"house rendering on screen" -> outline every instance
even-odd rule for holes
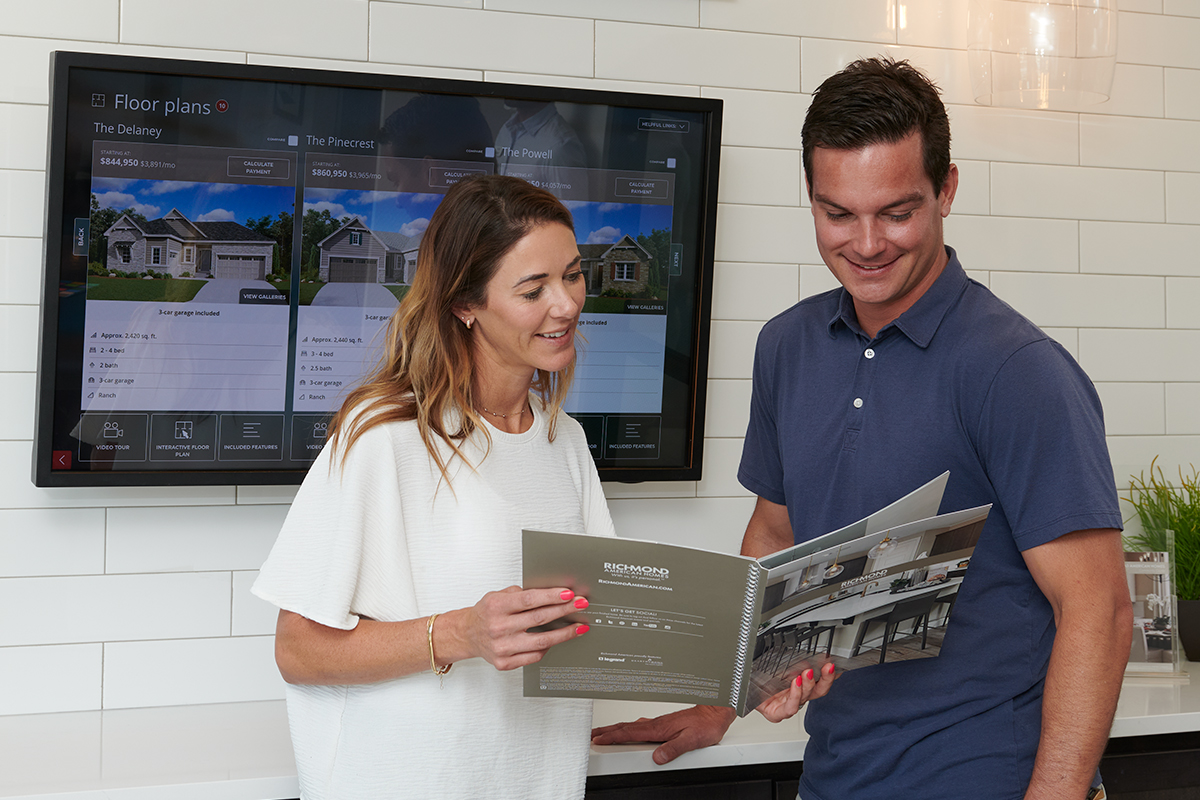
[[[600,295],[610,289],[636,295],[645,290],[649,275],[650,263],[653,257],[629,235],[625,235],[615,243],[591,244],[579,244],[581,263],[587,282],[587,294]]]
[[[276,241],[233,221],[191,221],[175,208],[159,219],[140,222],[124,214],[103,233],[107,238],[106,267],[109,271],[140,272],[150,270],[179,277],[186,273],[198,277],[250,279],[263,280],[271,269]]]
[[[359,218],[355,217],[317,244],[320,253],[319,280],[325,283],[333,282],[411,284],[416,269],[417,255],[422,235],[408,236],[398,232],[372,230]]]

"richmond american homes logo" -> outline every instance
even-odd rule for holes
[[[609,575],[615,578],[633,578],[659,580],[659,581],[669,579],[670,573],[669,568],[644,565],[628,564],[624,563],[604,562],[604,571]]]

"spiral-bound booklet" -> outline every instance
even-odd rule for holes
[[[743,716],[806,669],[834,661],[839,671],[892,661],[936,656],[990,506],[937,515],[948,472],[861,521],[759,559],[649,541],[530,530],[523,531],[524,587],[570,587],[590,605],[566,620],[590,625],[587,634],[551,648],[540,662],[523,668],[526,697],[570,697],[673,702],[728,706]]]

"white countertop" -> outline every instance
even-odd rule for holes
[[[0,717],[0,798],[71,800],[275,800],[299,796],[283,701]],[[806,739],[801,716],[775,726],[753,713],[736,722],[719,745],[686,754],[670,764],[656,767],[649,757],[654,745],[593,747],[589,767],[591,776],[732,766],[802,760]],[[1126,678],[1112,732],[1113,737],[1200,731],[1200,663],[1188,663],[1193,681],[1164,678]],[[598,725],[678,710],[677,705],[597,701],[593,721]]]

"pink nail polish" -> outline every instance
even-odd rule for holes
[[[578,609],[583,609],[588,608],[589,604],[586,598],[580,597],[575,599],[574,606]]]
[[[590,625],[582,624],[577,627],[576,631],[576,635],[581,635],[585,633],[590,629]]]
[[[811,681],[815,678],[814,673],[812,669],[808,669],[804,674],[804,679]]]
[[[799,687],[800,686],[802,686],[802,676],[797,676],[795,680],[795,685]]]
[[[560,598],[565,601],[572,599],[574,596],[574,592],[568,589],[560,592]]]

